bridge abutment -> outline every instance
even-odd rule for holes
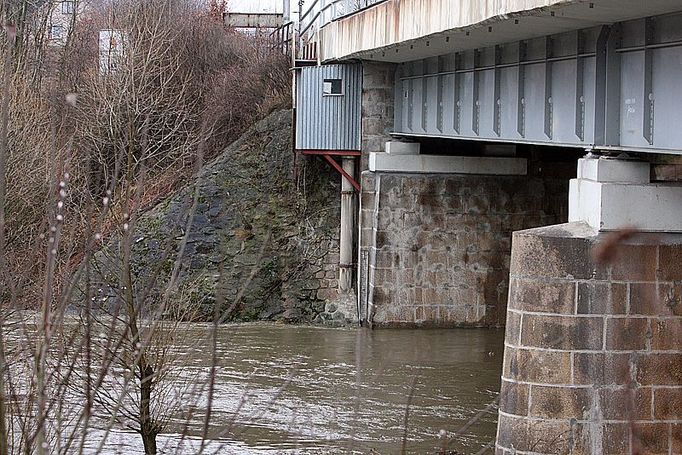
[[[637,162],[589,159],[579,161],[579,179],[571,181],[570,223],[516,232],[513,237],[510,271],[510,286],[496,454],[589,454],[682,453],[682,281],[682,224],[677,221],[678,213],[666,213],[678,199],[667,195],[681,190],[677,185],[649,183],[649,165]],[[629,226],[640,230],[608,231]]]

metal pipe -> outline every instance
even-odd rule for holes
[[[352,282],[354,263],[353,253],[354,227],[355,216],[353,208],[354,204],[355,190],[349,179],[342,177],[340,236],[339,246],[340,250],[339,279],[339,290],[342,292],[348,292],[352,290]],[[355,172],[355,159],[351,157],[344,157],[342,161],[343,170],[350,176],[354,178]]]

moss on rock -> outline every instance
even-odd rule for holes
[[[294,162],[291,144],[291,112],[287,110],[274,113],[255,125],[212,162],[202,169],[198,178],[140,217],[134,234],[133,267],[138,294],[148,286],[148,281],[158,269],[159,276],[145,304],[149,308],[155,305],[165,290],[176,260],[180,263],[179,283],[172,293],[173,304],[188,309],[172,313],[196,320],[211,320],[216,305],[223,305],[219,312],[233,307],[226,320],[243,321],[268,319],[304,322],[314,321],[326,305],[316,297],[316,274],[320,269],[332,239],[338,235],[339,180],[319,161],[305,160],[300,171],[306,179],[298,184],[292,179]],[[117,298],[116,264],[120,264],[117,242],[112,242],[94,257],[99,281],[99,298],[103,305],[112,305]],[[196,185],[199,191],[198,203],[189,232],[183,257],[177,258],[183,240]]]

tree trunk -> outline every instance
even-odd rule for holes
[[[150,407],[152,387],[153,368],[143,365],[141,361],[139,365],[141,378],[140,395],[140,413],[141,435],[143,442],[145,451],[145,455],[156,455],[157,451],[156,439],[157,433],[151,416]]]

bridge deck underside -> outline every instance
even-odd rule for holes
[[[395,134],[581,147],[593,147],[682,154],[682,33],[682,12],[670,15],[647,18],[467,51],[458,52],[400,64],[396,74]]]

